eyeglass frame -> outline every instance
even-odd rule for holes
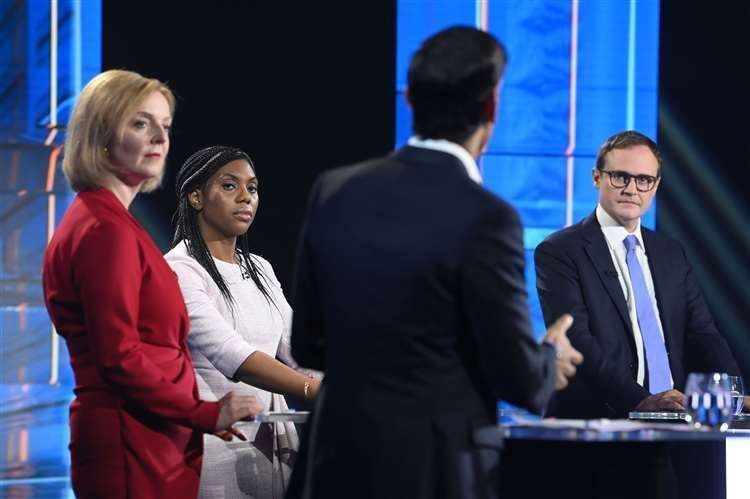
[[[625,189],[630,185],[631,180],[635,179],[635,186],[637,191],[642,192],[650,192],[655,188],[658,181],[661,177],[660,175],[654,176],[643,174],[637,175],[633,175],[621,170],[606,170],[600,169],[599,172],[608,174],[610,186],[616,189]],[[614,184],[613,176],[617,175],[621,176],[627,179],[624,185],[618,186]],[[650,187],[643,189],[638,186],[638,179],[644,180],[651,183]]]

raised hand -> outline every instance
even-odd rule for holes
[[[557,352],[557,370],[556,389],[561,390],[568,386],[568,380],[574,376],[576,372],[576,366],[583,362],[583,355],[573,347],[567,337],[567,331],[573,323],[573,319],[571,315],[567,314],[562,314],[547,330],[543,338],[543,342],[547,342],[555,345]]]

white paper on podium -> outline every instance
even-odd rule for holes
[[[558,419],[550,418],[542,420],[525,420],[520,418],[506,426],[519,426],[544,429],[575,430],[584,430],[602,432],[621,432],[651,430],[658,430],[688,432],[701,431],[704,430],[696,430],[689,425],[678,423],[658,423],[635,421],[623,419],[596,419],[592,420],[574,419]]]

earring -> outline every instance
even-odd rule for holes
[[[193,209],[197,211],[201,211],[202,207],[202,204],[200,200],[199,196],[194,193],[191,193],[188,198],[189,203]]]
[[[106,157],[109,157],[109,151],[108,147],[105,146],[103,149],[104,153]]]

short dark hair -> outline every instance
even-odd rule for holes
[[[627,149],[633,147],[642,145],[648,147],[654,155],[657,160],[658,166],[657,174],[660,175],[662,164],[662,158],[656,143],[644,134],[633,130],[627,130],[615,134],[610,137],[601,145],[596,158],[596,169],[603,170],[605,166],[606,158],[607,154],[613,150],[618,149]]]
[[[413,113],[413,132],[422,138],[443,139],[462,144],[484,120],[483,112],[487,102],[500,80],[507,60],[505,49],[495,37],[475,28],[458,26],[443,30],[424,41],[412,58],[408,73],[408,94]]]

